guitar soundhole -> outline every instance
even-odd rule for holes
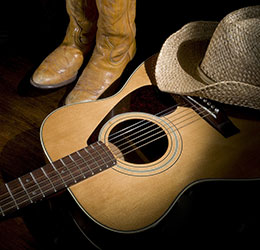
[[[108,139],[109,139],[109,142],[116,146],[119,150],[125,161],[136,164],[143,164],[153,162],[159,159],[164,155],[166,151],[168,146],[168,142],[166,134],[164,130],[158,125],[147,120],[137,119],[130,119],[122,122],[118,124],[112,129]]]

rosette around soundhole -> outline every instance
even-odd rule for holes
[[[129,113],[121,114],[113,118],[106,123],[101,130],[99,137],[99,140],[103,141],[110,149],[117,159],[117,166],[113,167],[114,170],[128,175],[139,176],[146,176],[158,174],[164,172],[175,164],[179,158],[182,150],[182,141],[181,136],[177,128],[169,121],[163,117],[159,117],[145,113],[133,112]]]

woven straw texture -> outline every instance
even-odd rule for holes
[[[229,14],[219,23],[213,22],[194,22],[186,24],[183,28],[170,36],[163,45],[158,57],[155,72],[156,80],[159,88],[164,91],[178,94],[199,96],[211,99],[224,103],[252,108],[256,109],[260,109],[260,6],[252,6],[246,8],[240,9]]]

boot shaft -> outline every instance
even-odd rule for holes
[[[130,59],[132,59],[134,55],[135,51],[135,41],[136,29],[135,23],[136,9],[136,0],[96,0],[99,16],[97,25],[98,25],[96,44],[96,49],[99,54],[105,54],[109,55],[111,62],[117,63],[123,60],[126,54],[129,54]],[[132,50],[128,50],[131,46]],[[134,51],[133,53],[129,51]]]
[[[98,12],[95,0],[66,0],[66,9],[69,16],[69,23],[63,43],[63,44],[75,47],[81,50],[83,54],[87,53],[92,46],[95,39],[97,27]]]

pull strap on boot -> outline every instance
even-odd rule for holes
[[[87,65],[74,88],[67,97],[65,103],[67,104],[92,100],[96,100],[113,82],[119,78],[129,61],[134,57],[136,50],[135,34],[136,34],[135,20],[136,10],[136,0],[96,0],[96,2],[99,14],[97,35],[96,40],[96,45],[90,60]]]
[[[55,88],[63,86],[70,83],[75,80],[79,69],[83,62],[85,54],[90,51],[93,45],[96,34],[98,13],[95,0],[66,0],[66,8],[70,19],[65,38],[59,47],[54,50],[51,54],[46,57],[34,73],[31,79],[31,84],[39,88]]]

